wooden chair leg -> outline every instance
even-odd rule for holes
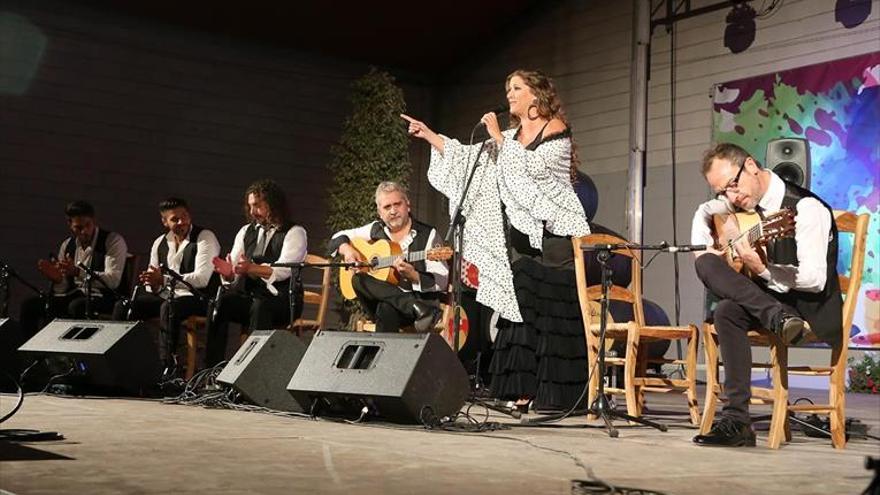
[[[717,342],[716,337],[712,331],[712,325],[708,323],[704,323],[703,328],[703,336],[706,372],[706,385],[705,400],[700,429],[701,434],[707,434],[711,429],[715,416],[717,405],[720,399],[720,387],[718,379],[719,369],[719,363]]]
[[[844,364],[845,359],[839,357],[834,364],[834,369],[829,381],[829,403],[832,408],[829,417],[833,448],[842,449],[846,447],[845,424],[845,377],[846,368]]]
[[[194,374],[196,368],[197,354],[197,329],[195,325],[185,325],[187,352],[186,365],[185,380],[189,381]]]
[[[639,417],[640,415],[638,400],[641,388],[635,385],[636,369],[638,365],[639,351],[639,338],[640,334],[639,327],[633,322],[628,326],[627,335],[627,345],[625,355],[624,380],[627,412],[630,416]]]
[[[774,338],[770,345],[773,387],[773,407],[771,423],[768,439],[768,447],[772,449],[779,449],[785,434],[785,425],[788,421],[788,382],[787,359],[787,346]]]
[[[648,353],[646,345],[640,342],[639,345],[637,359],[636,377],[642,378],[647,376]],[[638,417],[643,414],[645,403],[645,398],[644,387],[637,387],[637,402]]]
[[[598,338],[592,335],[590,330],[587,337],[588,369],[588,399],[587,403],[588,407],[592,405],[596,399],[598,388],[600,378],[597,366],[598,354]],[[587,421],[593,421],[599,418],[591,414],[587,416]]]
[[[691,331],[691,336],[688,341],[685,369],[687,374],[686,378],[687,382],[686,396],[692,424],[696,425],[700,425],[701,421],[701,416],[697,399],[696,382],[696,372],[699,334],[696,326],[690,325]]]

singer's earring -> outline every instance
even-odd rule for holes
[[[529,120],[535,120],[539,118],[540,116],[537,105],[533,104],[528,107],[527,112],[527,116]],[[536,110],[535,111],[535,115],[533,117],[532,114],[532,109]]]

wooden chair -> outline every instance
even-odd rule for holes
[[[749,331],[749,337],[753,346],[768,346],[770,351],[770,363],[753,363],[753,368],[771,368],[772,388],[752,387],[752,403],[773,405],[770,430],[768,436],[768,448],[779,449],[783,439],[790,442],[789,412],[811,413],[828,415],[830,419],[832,445],[836,448],[845,448],[845,378],[851,325],[861,283],[869,218],[870,215],[834,210],[834,218],[839,234],[852,234],[852,253],[849,265],[850,276],[839,275],[841,291],[844,297],[840,343],[833,347],[829,366],[788,366],[788,346],[767,329],[757,329]],[[712,323],[705,323],[703,327],[707,375],[706,399],[700,433],[707,433],[711,428],[722,390],[718,379],[719,357],[717,333]],[[829,404],[818,404],[792,405],[788,403],[788,375],[827,376],[829,380]]]
[[[329,299],[331,282],[331,271],[330,267],[313,268],[322,271],[321,284],[304,284],[304,309],[311,305],[314,309],[315,313],[313,318],[300,318],[293,322],[289,329],[296,332],[298,336],[301,336],[303,331],[311,330],[316,332],[324,328]],[[319,264],[328,263],[327,259],[316,255],[308,254],[305,259],[306,263]]]
[[[454,315],[454,306],[452,303],[451,287],[449,291],[440,300],[441,316],[430,331],[440,334],[453,349],[454,347],[453,343],[455,339],[451,327],[451,322]],[[359,332],[375,332],[376,328],[376,323],[365,318],[355,321],[353,330]],[[462,324],[459,337],[459,350],[463,347],[468,337],[467,316],[462,308]],[[411,325],[400,329],[401,333],[415,333],[415,329]]]
[[[606,350],[609,341],[622,340],[626,342],[624,357],[606,357],[606,364],[624,366],[624,389],[605,387],[605,392],[625,395],[628,415],[639,417],[643,412],[645,392],[683,392],[686,396],[691,420],[694,425],[700,424],[700,414],[696,397],[696,369],[698,334],[697,326],[646,326],[642,298],[641,273],[640,261],[631,250],[615,250],[614,255],[629,257],[632,269],[632,279],[629,288],[614,285],[610,286],[609,299],[631,303],[635,320],[626,322],[613,322],[610,317],[606,329]],[[599,302],[601,298],[601,284],[588,286],[582,246],[597,244],[616,244],[627,242],[616,236],[604,234],[591,234],[586,236],[572,238],[577,286],[588,352],[589,385],[588,392],[588,404],[592,404],[596,397],[599,380],[604,378],[595,370],[600,346]],[[684,360],[661,359],[648,359],[646,345],[654,340],[673,340],[686,339],[688,343],[686,356]],[[647,376],[647,363],[675,364],[684,366],[685,377],[681,379]]]
[[[298,336],[302,336],[302,332],[310,330],[317,331],[324,327],[329,298],[331,281],[331,273],[329,267],[314,268],[322,271],[321,284],[312,284],[304,283],[304,311],[311,306],[314,310],[314,318],[299,318],[290,325],[286,329],[296,332]],[[205,316],[192,316],[183,321],[182,326],[186,332],[187,351],[185,380],[189,380],[193,375],[196,368],[199,341],[197,333],[205,327],[206,321]],[[327,263],[327,259],[308,253],[304,262],[318,264]],[[250,330],[243,327],[240,336],[240,343],[244,342],[250,335]]]

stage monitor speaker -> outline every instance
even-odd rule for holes
[[[780,176],[784,180],[805,188],[810,189],[811,170],[809,146],[807,139],[793,138],[783,138],[769,141],[767,145],[765,167]]]
[[[161,369],[156,346],[149,328],[143,322],[127,322],[55,319],[20,347],[19,351],[28,356],[49,358],[48,363],[52,372],[65,374],[62,381],[86,387],[99,387],[103,389],[121,390],[138,394],[154,387],[158,381]]]
[[[16,322],[8,318],[0,318],[0,372],[8,376],[0,376],[0,392],[16,392],[15,382],[17,383],[23,370],[21,361],[16,350],[25,342],[23,336]]]
[[[251,333],[217,378],[219,382],[230,385],[245,398],[254,404],[276,410],[296,412],[303,412],[303,407],[287,392],[287,386],[308,347],[299,338],[289,331],[279,330],[260,330]]]
[[[331,332],[323,331],[316,334],[286,389],[315,415],[334,414],[358,417],[365,405],[373,415],[395,422],[417,423],[454,414],[459,411],[469,394],[468,377],[462,365],[448,344],[436,333],[409,334],[367,334],[360,332]]]

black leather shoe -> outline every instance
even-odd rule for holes
[[[440,309],[427,303],[420,301],[413,302],[414,327],[417,332],[425,332],[431,329],[436,324],[440,317]]]
[[[799,342],[804,336],[805,322],[800,316],[782,312],[777,317],[772,330],[785,344],[790,344]]]
[[[756,437],[754,432],[749,424],[739,422],[730,418],[724,417],[715,422],[710,432],[704,435],[698,435],[693,438],[693,442],[699,445],[708,446],[739,447],[744,446],[754,447],[756,444]]]

